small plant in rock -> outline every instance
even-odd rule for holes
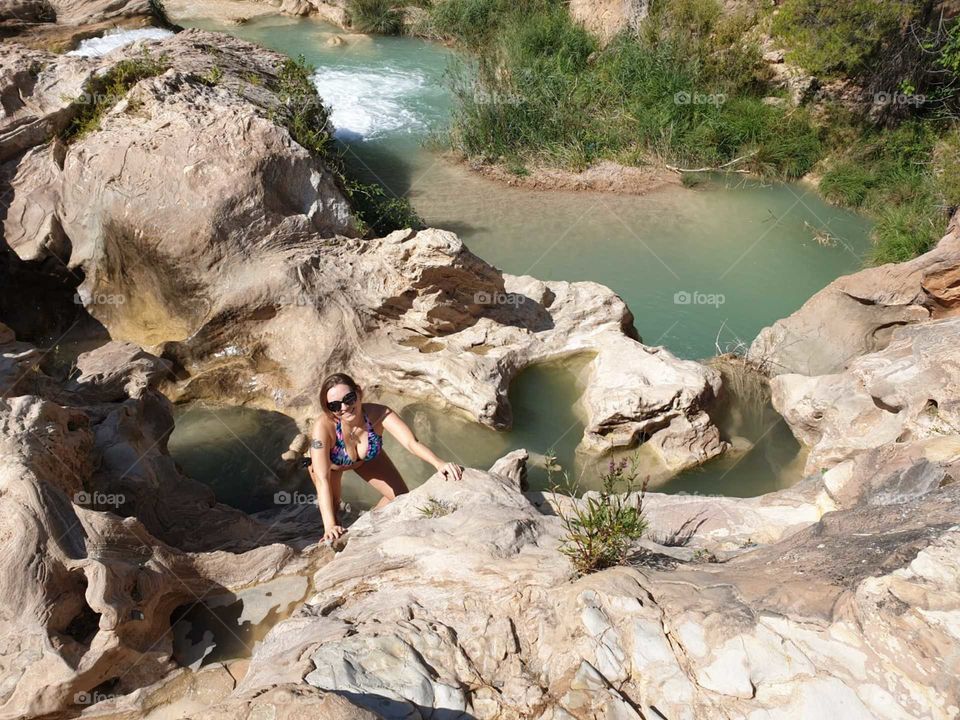
[[[450,514],[457,509],[456,505],[430,496],[424,505],[418,508],[419,512],[426,518],[432,519],[442,517]]]
[[[77,111],[72,121],[61,133],[61,139],[66,143],[71,143],[98,129],[102,118],[141,80],[159,75],[167,69],[167,64],[164,58],[154,58],[145,55],[139,58],[126,59],[119,62],[102,75],[94,78],[87,85],[84,95],[73,99]]]
[[[218,85],[224,76],[224,72],[219,65],[213,65],[206,74],[203,75],[201,79],[204,84],[212,87]]]
[[[295,59],[287,59],[281,67],[277,77],[275,91],[280,102],[271,112],[271,119],[287,128],[292,138],[303,147],[321,157],[327,158],[332,145],[332,135],[329,124],[329,111],[317,93],[311,78],[314,71],[302,55]]]
[[[569,508],[559,512],[564,531],[561,551],[570,558],[580,574],[587,574],[612,566],[626,564],[631,545],[642,537],[647,528],[643,510],[643,503],[649,477],[645,478],[637,494],[635,464],[625,460],[618,461],[611,460],[602,478],[602,485],[598,495],[590,494],[571,503]],[[566,479],[566,487],[554,486],[554,491],[576,496],[576,487]]]

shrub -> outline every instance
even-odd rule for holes
[[[385,35],[398,35],[402,33],[404,24],[403,12],[397,5],[395,0],[349,0],[347,6],[347,13],[350,19],[351,27],[363,33],[373,33]]]
[[[132,87],[141,80],[158,75],[165,71],[167,66],[164,58],[154,58],[144,55],[143,57],[121,60],[101,76],[93,78],[88,84],[84,96],[73,100],[78,111],[69,124],[61,133],[60,138],[68,144],[76,141],[98,128],[103,117],[119,102],[124,98]]]
[[[626,563],[631,545],[645,533],[647,525],[643,513],[643,500],[649,478],[642,483],[639,496],[633,495],[635,475],[633,468],[629,470],[627,461],[616,462],[611,459],[606,473],[602,476],[602,486],[597,496],[587,496],[574,503],[571,510],[559,512],[565,535],[560,550],[570,558],[579,573],[585,574],[609,567]],[[576,496],[576,487],[570,485],[569,480],[566,488],[554,487],[554,491]],[[625,495],[616,493],[619,487]]]
[[[302,55],[295,59],[286,59],[280,69],[274,89],[280,102],[271,113],[271,119],[287,128],[294,140],[305,148],[324,158],[329,159],[332,140],[332,135],[329,123],[329,111],[323,103],[311,79],[314,69],[306,63],[305,59]]]
[[[361,224],[360,230],[362,234],[371,234],[378,237],[385,235],[395,230],[407,228],[420,229],[424,227],[424,223],[413,207],[409,199],[388,195],[386,190],[378,184],[349,180],[345,182],[345,187],[355,213]]]
[[[773,23],[773,31],[789,43],[795,60],[810,72],[817,74],[842,72],[848,74],[856,74],[863,70],[879,52],[897,38],[916,13],[918,3],[901,0],[849,0],[842,2],[827,0],[785,0]]]

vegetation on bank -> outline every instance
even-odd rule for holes
[[[391,195],[384,187],[375,183],[365,183],[349,177],[341,152],[330,131],[329,111],[318,94],[311,78],[315,71],[302,57],[286,60],[280,70],[273,88],[279,99],[279,103],[272,113],[272,119],[287,128],[294,140],[302,146],[319,157],[337,175],[360,224],[359,230],[363,235],[382,236],[401,228],[422,228],[424,224],[408,199]]]
[[[404,20],[403,11],[399,3],[395,0],[350,0],[347,4],[347,14],[349,18],[351,27],[359,32],[387,35],[400,35],[404,28]]]
[[[580,170],[604,158],[630,165],[653,163],[688,169],[716,168],[746,171],[767,177],[794,179],[811,173],[822,178],[822,191],[833,202],[865,211],[876,219],[874,262],[901,260],[924,251],[940,236],[960,194],[957,161],[957,72],[960,67],[960,30],[956,21],[945,21],[932,0],[854,0],[845,4],[818,0],[784,0],[777,12],[758,2],[729,13],[717,0],[653,0],[648,17],[637,32],[624,32],[604,47],[571,19],[565,2],[554,0],[434,0],[416,33],[456,42],[472,51],[469,59],[452,68],[449,81],[457,103],[447,142],[467,157],[524,172],[532,164]],[[842,92],[826,92],[814,102],[795,107],[763,57],[761,40],[773,36],[774,44],[788,49],[787,61],[802,65],[824,84],[843,80],[869,99],[859,109],[841,101]]]

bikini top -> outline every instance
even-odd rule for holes
[[[346,452],[344,440],[340,421],[338,420],[336,424],[336,441],[335,445],[331,450],[330,457],[333,464],[340,466],[347,466],[359,461],[354,461]],[[369,461],[374,459],[379,453],[382,446],[382,436],[377,433],[365,412],[364,417],[368,433],[368,447],[366,457],[362,458],[363,461]]]

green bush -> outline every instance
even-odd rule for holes
[[[360,230],[362,234],[371,234],[376,237],[383,236],[395,230],[408,228],[421,229],[425,226],[423,221],[413,207],[409,199],[389,195],[385,189],[378,184],[347,180],[345,186],[352,206],[357,217],[361,224]]]
[[[615,462],[611,459],[606,473],[602,476],[602,488],[596,496],[589,495],[574,502],[569,510],[563,510],[559,513],[564,530],[561,551],[570,558],[579,573],[585,574],[627,562],[629,552],[634,542],[642,537],[647,527],[643,512],[643,502],[649,477],[643,482],[638,495],[634,494],[636,473],[633,469],[628,470],[628,461]],[[568,494],[576,498],[576,488],[568,482],[566,487],[554,486],[554,492]]]
[[[402,33],[404,25],[403,10],[398,6],[396,0],[349,0],[346,7],[352,28],[360,32],[387,35],[398,35]]]
[[[325,159],[330,159],[331,153],[332,136],[329,121],[329,111],[318,94],[311,78],[314,71],[302,55],[295,59],[286,59],[280,69],[273,89],[279,98],[279,104],[272,110],[271,119],[287,128],[294,140],[300,145]]]
[[[143,57],[121,60],[102,75],[94,78],[88,82],[85,94],[81,97],[74,99],[74,106],[77,110],[76,114],[60,135],[61,139],[68,144],[76,141],[98,128],[104,115],[126,96],[130,89],[141,80],[161,74],[168,68],[164,58],[155,58],[145,55]]]
[[[913,0],[846,0],[840,3],[833,0],[785,0],[773,23],[773,31],[791,45],[793,59],[810,72],[817,74],[832,73],[856,74],[864,70],[879,53],[898,37],[917,12],[919,3]]]

